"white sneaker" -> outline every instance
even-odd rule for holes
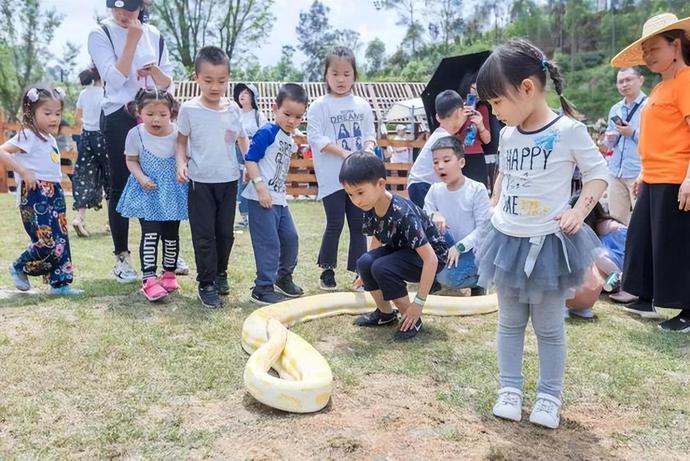
[[[537,398],[530,416],[529,421],[534,424],[553,429],[558,428],[560,421],[560,415],[561,401],[557,398],[548,394],[542,393],[538,393]]]
[[[175,271],[176,276],[177,275],[188,275],[190,271],[189,265],[186,262],[182,257],[181,255],[178,256],[177,265]]]
[[[118,282],[123,283],[131,283],[137,280],[138,276],[132,265],[130,256],[128,252],[124,252],[116,256],[116,262],[112,272],[114,277]]]
[[[522,391],[516,388],[510,387],[504,387],[499,390],[497,401],[493,408],[493,415],[500,418],[511,420],[519,422],[522,416]]]

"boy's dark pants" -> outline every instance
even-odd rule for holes
[[[383,246],[363,254],[357,261],[358,272],[364,284],[364,289],[369,292],[381,289],[383,295],[383,299],[387,301],[398,299],[408,294],[406,282],[419,282],[421,277],[423,261],[416,251],[409,249],[399,249]]]
[[[349,239],[347,270],[354,271],[357,259],[366,252],[367,245],[366,238],[362,233],[363,217],[363,211],[354,205],[344,190],[342,189],[329,195],[322,200],[326,216],[326,225],[317,262],[318,266],[324,269],[328,268],[333,269],[337,266],[338,246],[346,217],[350,234]]]
[[[287,275],[292,275],[297,264],[298,254],[298,234],[288,207],[274,205],[270,208],[263,208],[257,200],[247,200],[249,215],[249,226],[256,266],[256,278],[255,283],[256,287],[272,287],[276,281]]]
[[[213,284],[217,276],[224,276],[227,271],[229,257],[234,241],[233,227],[234,223],[238,181],[223,183],[202,183],[190,181],[188,192],[188,212],[197,269],[197,280],[201,288]]]

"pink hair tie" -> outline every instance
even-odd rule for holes
[[[63,100],[65,97],[65,91],[61,88],[58,87],[53,90],[53,92],[57,95],[60,100]]]

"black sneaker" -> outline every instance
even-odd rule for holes
[[[406,331],[397,330],[394,335],[394,340],[402,341],[414,339],[421,330],[422,328],[422,322],[421,318],[417,320],[414,326]]]
[[[216,287],[213,283],[204,287],[199,287],[198,292],[198,297],[204,307],[211,309],[221,308],[223,304]]]
[[[674,317],[665,321],[660,323],[658,326],[659,329],[665,332],[682,333],[690,333],[690,316],[682,312]]]
[[[322,273],[320,277],[320,287],[322,290],[333,291],[337,290],[337,286],[335,278],[335,274],[333,269],[325,269]]]
[[[252,290],[250,300],[252,302],[259,305],[268,305],[286,301],[288,298],[282,294],[275,292],[273,286],[266,287],[254,287]]]
[[[377,308],[377,309],[370,313],[361,315],[354,320],[352,324],[359,326],[376,327],[391,324],[397,321],[397,312],[395,311],[391,313],[384,313]]]
[[[215,284],[219,294],[223,296],[229,295],[230,289],[228,280],[227,273],[223,273],[216,277]]]
[[[485,296],[487,293],[485,288],[477,286],[470,289],[470,292],[471,296]]]
[[[293,298],[300,297],[304,293],[302,288],[301,288],[294,283],[291,274],[289,274],[284,276],[280,279],[275,282],[275,287],[277,291],[288,297]]]
[[[428,294],[433,294],[438,292],[442,290],[442,286],[435,278]]]
[[[655,309],[651,302],[646,300],[638,299],[638,300],[628,305],[621,307],[626,311],[638,315],[642,318],[649,319],[658,319],[663,318]]]

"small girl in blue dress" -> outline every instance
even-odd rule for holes
[[[179,288],[175,273],[179,251],[179,221],[187,219],[187,185],[176,182],[176,168],[175,157],[177,129],[173,121],[178,105],[169,92],[153,89],[147,90],[141,89],[135,99],[137,114],[143,122],[129,131],[125,144],[126,165],[131,173],[116,209],[122,216],[129,218],[139,218],[141,226],[140,258],[143,277],[142,293],[150,301],[160,300]],[[158,241],[162,241],[163,254],[162,258],[163,274],[157,279]]]

